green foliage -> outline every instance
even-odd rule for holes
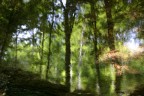
[[[23,2],[26,0],[1,0],[0,3],[0,62],[3,61],[3,65],[7,66],[16,67],[31,71],[40,75],[41,75],[42,79],[47,79],[45,78],[48,61],[49,60],[50,62],[48,77],[49,77],[48,80],[55,83],[59,83],[64,84],[65,80],[65,52],[66,52],[65,48],[66,44],[64,31],[67,31],[64,28],[64,17],[62,13],[66,10],[66,7],[61,5],[60,0],[28,0],[28,2]],[[98,74],[95,69],[96,69],[95,63],[96,61],[94,56],[97,54],[100,63],[101,87],[102,93],[106,96],[111,96],[108,94],[114,94],[114,90],[111,84],[111,82],[116,80],[116,76],[115,71],[112,71],[109,63],[112,63],[106,60],[107,57],[105,53],[109,53],[108,35],[107,28],[108,30],[106,12],[104,6],[104,2],[99,0],[100,1],[90,0],[79,0],[72,2],[73,6],[69,5],[67,7],[69,22],[69,27],[72,28],[70,33],[66,32],[68,35],[71,34],[71,59],[71,66],[73,89],[72,87],[73,91],[77,85],[78,75],[78,71],[82,72],[81,73],[81,77],[83,85],[83,89],[93,90],[99,78],[97,76]],[[114,37],[116,49],[120,51],[120,55],[125,63],[136,72],[138,69],[138,73],[144,72],[143,63],[143,56],[137,55],[139,56],[129,57],[130,52],[123,44],[130,38],[128,35],[130,30],[136,27],[139,28],[138,37],[142,39],[144,38],[143,29],[143,17],[144,11],[142,7],[144,3],[143,1],[136,0],[136,1],[130,0],[133,2],[120,1],[116,0],[112,6],[112,14],[114,25]],[[97,45],[97,52],[94,51],[95,36],[94,35],[94,27],[97,35],[96,37]],[[95,2],[94,10],[91,11],[92,3]],[[81,64],[79,68],[78,67],[79,62],[81,57]],[[82,49],[82,53],[80,57],[80,47]],[[91,84],[91,80],[95,84]],[[81,38],[82,33],[83,33],[83,37]],[[95,14],[91,13],[95,11]],[[50,60],[47,57],[50,56]],[[81,45],[81,40],[82,42],[82,48]],[[75,8],[70,8],[75,6]],[[135,81],[130,82],[136,82]]]

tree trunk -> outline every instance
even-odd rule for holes
[[[3,60],[3,58],[4,54],[7,41],[7,37],[4,37],[4,39],[1,46],[0,55],[0,64],[2,64]]]
[[[123,76],[122,75],[118,75],[116,74],[115,87],[115,91],[117,94],[119,96],[119,95],[121,92],[121,84]]]
[[[67,88],[67,91],[71,92],[70,91],[70,86],[71,88],[70,79],[70,69],[71,65],[70,61],[71,55],[71,47],[70,43],[71,45],[70,41],[72,30],[70,30],[70,26],[69,22],[70,24],[68,16],[68,11],[69,10],[65,9],[64,13],[65,23],[65,27],[64,25],[65,31],[65,45],[66,43],[65,52],[66,52],[65,55],[65,68],[66,74],[65,81],[66,79],[65,84]]]
[[[114,22],[113,21],[111,9],[112,9],[112,2],[113,4],[112,0],[104,0],[106,13],[107,21],[108,35],[108,42],[110,50],[115,50],[115,45],[114,34],[113,29],[114,31]]]
[[[101,90],[101,78],[100,73],[99,60],[99,51],[97,47],[98,45],[98,40],[97,42],[98,35],[97,24],[96,26],[97,20],[97,14],[95,6],[96,6],[96,2],[95,0],[92,4],[91,2],[91,14],[93,18],[92,17],[92,22],[93,28],[92,26],[93,30],[93,34],[94,38],[93,40],[94,44],[94,51],[95,63],[94,61],[95,64],[97,76],[97,84],[99,88],[98,87],[99,91],[98,89],[98,94],[102,93],[100,92]]]
[[[66,50],[65,57],[65,64],[66,78],[66,85],[68,89],[69,92],[70,90],[70,85],[71,87],[70,82],[70,72],[71,62],[70,64],[71,53],[70,40],[70,35],[69,34],[65,34],[66,38],[65,36],[66,45],[66,49],[64,50]]]
[[[66,0],[66,4],[64,7],[64,3],[63,5],[62,0],[60,0],[61,3],[63,7],[64,11],[64,25],[65,39],[65,45],[66,43],[65,52],[66,52],[65,55],[65,69],[66,73],[65,80],[65,84],[67,88],[67,91],[71,92],[70,91],[70,86],[71,88],[70,80],[71,78],[70,73],[71,65],[70,61],[71,55],[71,45],[70,40],[73,27],[75,19],[76,4],[73,0]]]
[[[42,48],[41,49],[41,56],[40,60],[41,58],[40,62],[41,60],[39,71],[40,69],[40,78],[42,74],[42,70],[43,60],[43,55],[44,51],[43,53],[44,46],[44,42],[45,34],[43,31],[42,36],[41,40],[42,38],[41,44]]]
[[[3,36],[3,38],[0,51],[0,64],[4,63],[3,62],[3,58],[5,54],[5,51],[11,38],[10,35],[11,37],[11,33],[7,33],[10,31],[10,25],[8,23],[8,25],[5,32]]]
[[[84,27],[85,27],[83,23],[83,27],[81,28],[83,28],[81,33],[80,44],[79,56],[78,69],[77,67],[78,73],[78,81],[76,82],[78,82],[77,86],[78,90],[81,90],[81,72],[82,58],[82,53],[83,41]]]
[[[48,79],[48,78],[50,67],[51,54],[51,47],[52,39],[51,41],[52,35],[53,21],[50,29],[49,37],[50,35],[49,40],[48,50],[47,61],[46,74],[46,79]]]
[[[15,64],[14,64],[16,68],[17,63],[18,59],[17,61],[17,53],[18,49],[17,51],[18,43],[18,36],[19,32],[16,32],[15,45]]]
[[[46,79],[48,79],[48,78],[50,67],[51,53],[51,49],[52,39],[52,35],[54,22],[54,10],[55,6],[54,5],[54,0],[53,2],[53,11],[52,20],[52,24],[50,26],[49,41],[48,50],[47,60],[46,73]]]

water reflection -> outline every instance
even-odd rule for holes
[[[137,74],[130,74],[126,73],[119,75],[117,74],[115,69],[114,68],[111,64],[107,65],[101,65],[100,68],[101,72],[100,73],[101,77],[100,80],[100,86],[99,83],[97,81],[98,77],[97,79],[97,74],[95,73],[91,73],[90,74],[88,70],[85,70],[85,72],[82,72],[82,74],[80,78],[81,78],[81,90],[85,90],[94,94],[96,95],[94,96],[127,96],[135,90],[135,87],[139,85],[144,83],[143,79],[144,77],[143,75]],[[73,79],[72,87],[72,91],[77,90],[75,81]],[[95,69],[92,69],[93,71],[94,72]]]

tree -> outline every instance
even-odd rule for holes
[[[112,6],[113,3],[112,0],[104,0],[105,6],[106,15],[107,19],[107,23],[108,33],[108,42],[110,50],[115,50],[115,44],[114,31],[113,32],[114,28],[114,24],[112,16],[112,10],[111,12],[112,8],[113,4]]]
[[[101,86],[101,82],[100,78],[101,78],[100,74],[99,59],[100,51],[99,53],[100,50],[98,48],[98,33],[97,24],[98,20],[97,22],[98,14],[97,7],[96,3],[97,5],[97,0],[92,0],[94,1],[90,3],[91,7],[91,22],[93,34],[93,39],[94,53],[94,59],[95,57],[94,61],[96,61],[94,63],[96,68],[97,76],[97,83],[99,87],[99,95],[101,93],[100,90]]]
[[[76,2],[71,0],[66,0],[66,4],[65,6],[62,2],[62,0],[60,0],[63,7],[64,21],[64,26],[65,40],[66,47],[65,48],[66,53],[65,54],[65,64],[66,78],[65,77],[66,82],[65,83],[68,89],[69,92],[70,90],[70,85],[71,87],[70,82],[70,69],[71,65],[70,61],[71,55],[71,45],[70,41],[73,27],[75,19],[76,11]]]
[[[48,79],[48,76],[50,68],[51,52],[51,48],[52,40],[52,35],[54,24],[55,10],[54,0],[51,1],[53,1],[52,6],[52,15],[51,13],[52,17],[51,16],[52,21],[51,24],[49,21],[50,25],[50,26],[49,30],[50,28],[49,32],[50,30],[49,35],[49,41],[48,48],[47,61],[46,75],[46,79]]]
[[[0,49],[0,63],[2,63],[3,58],[5,54],[5,52],[11,40],[13,33],[16,32],[18,25],[22,24],[22,20],[20,19],[24,18],[24,13],[23,15],[24,8],[24,4],[21,0],[15,1],[3,0],[1,1],[0,10],[0,22],[1,20],[0,27],[1,25],[0,30],[0,46],[1,44]]]
[[[77,75],[78,81],[77,80],[78,84],[77,83],[78,87],[77,85],[78,90],[81,90],[81,66],[83,61],[82,60],[82,56],[83,52],[82,47],[83,49],[83,41],[84,43],[83,39],[85,39],[83,37],[84,33],[85,29],[84,31],[85,27],[85,24],[82,25],[82,30],[80,38],[80,45],[79,43],[80,47],[79,52],[79,57],[77,70],[78,72],[78,77]]]
[[[41,1],[38,2],[38,0],[26,2],[23,2],[23,0],[16,0],[18,1],[10,0],[12,1],[6,0],[2,0],[0,6],[0,19],[1,21],[0,26],[1,24],[0,29],[0,46],[1,44],[0,49],[0,61],[1,63],[5,54],[6,49],[7,49],[9,44],[10,44],[13,34],[17,32],[18,27],[18,25],[20,29],[21,25],[25,25],[29,30],[35,28],[33,27],[37,27],[39,14],[40,12],[38,7],[37,9],[35,8],[39,6],[37,6]],[[34,7],[31,7],[32,6]]]

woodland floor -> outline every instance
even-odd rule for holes
[[[11,68],[0,68],[0,96],[4,95],[9,96],[64,96],[67,92],[65,86],[56,84],[53,84],[49,82],[42,80],[38,79],[38,76],[35,74],[33,74],[29,72],[23,71],[19,69]]]
[[[21,69],[10,68],[4,67],[0,67],[0,96],[95,96],[86,92],[81,91],[70,93],[68,93],[65,86],[64,85],[54,84],[44,80],[40,80],[38,77],[38,75],[28,72],[20,70]],[[82,94],[79,94],[80,93]]]

